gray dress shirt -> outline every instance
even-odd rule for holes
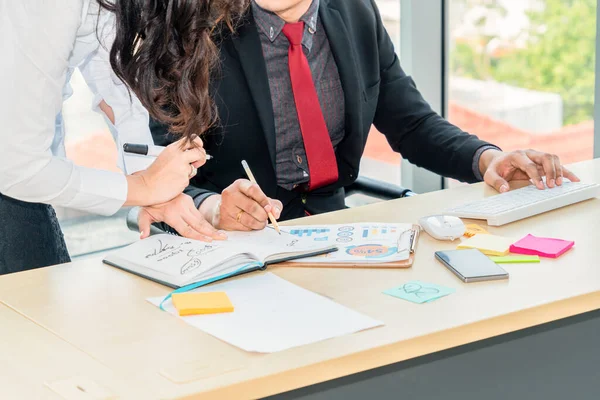
[[[309,173],[301,130],[298,119],[289,72],[288,59],[289,41],[282,32],[285,22],[275,14],[260,8],[253,0],[252,5],[254,18],[259,30],[263,53],[266,65],[273,107],[276,138],[276,173],[278,185],[289,191],[309,181]],[[304,51],[309,63],[318,97],[334,149],[344,137],[345,115],[344,95],[337,67],[324,29],[318,18],[319,0],[314,0],[309,8],[300,20],[306,24],[302,42]]]

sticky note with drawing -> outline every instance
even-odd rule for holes
[[[383,293],[395,297],[419,304],[430,302],[453,293],[454,293],[455,289],[445,287],[430,283],[426,283],[421,281],[413,281],[405,283],[401,286],[384,291]]]

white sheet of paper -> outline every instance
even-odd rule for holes
[[[338,245],[339,251],[320,256],[295,260],[292,262],[307,263],[318,263],[322,264],[331,263],[381,263],[408,260],[410,253],[410,236],[411,224],[368,223],[354,223],[316,226],[286,226],[281,229],[304,240],[311,240],[317,243]]]
[[[194,292],[206,292],[223,291],[227,293],[234,307],[234,312],[230,313],[179,317],[189,324],[219,339],[249,352],[270,353],[279,351],[361,331],[367,329],[383,325],[383,323],[359,313],[319,295],[295,285],[271,273],[264,273],[198,289]],[[164,304],[165,310],[177,316],[177,312],[170,300]],[[153,304],[158,306],[163,297],[147,299]]]

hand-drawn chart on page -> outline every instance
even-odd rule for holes
[[[297,229],[288,230],[290,234],[300,237],[312,238],[316,241],[321,241],[325,242],[329,240],[329,236],[330,230],[329,228],[315,228],[317,229],[309,228],[299,228]]]
[[[306,238],[311,238],[315,241],[338,245],[339,251],[321,256],[297,260],[297,262],[337,263],[344,262],[352,263],[354,262],[377,263],[407,260],[409,256],[410,231],[412,227],[410,224],[355,223],[350,224],[315,226],[305,226],[285,227],[284,230],[293,235]]]

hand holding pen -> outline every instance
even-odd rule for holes
[[[258,184],[252,172],[249,167],[248,162],[247,164],[246,160],[242,160],[242,165],[248,177],[248,178],[253,184],[258,185]],[[279,226],[275,217],[271,211],[267,212],[268,217],[272,224],[274,229],[276,230],[279,235],[281,235],[281,232]]]
[[[189,180],[195,176],[199,167],[205,164],[207,157],[201,138],[196,138],[190,142],[184,138],[165,147],[132,144],[126,143],[124,147],[124,152],[156,157],[156,159],[147,169],[130,176],[131,181],[135,180],[134,184],[139,186],[145,190],[129,191],[126,205],[152,205],[169,201],[179,195],[189,184]],[[137,198],[130,198],[134,193]]]

